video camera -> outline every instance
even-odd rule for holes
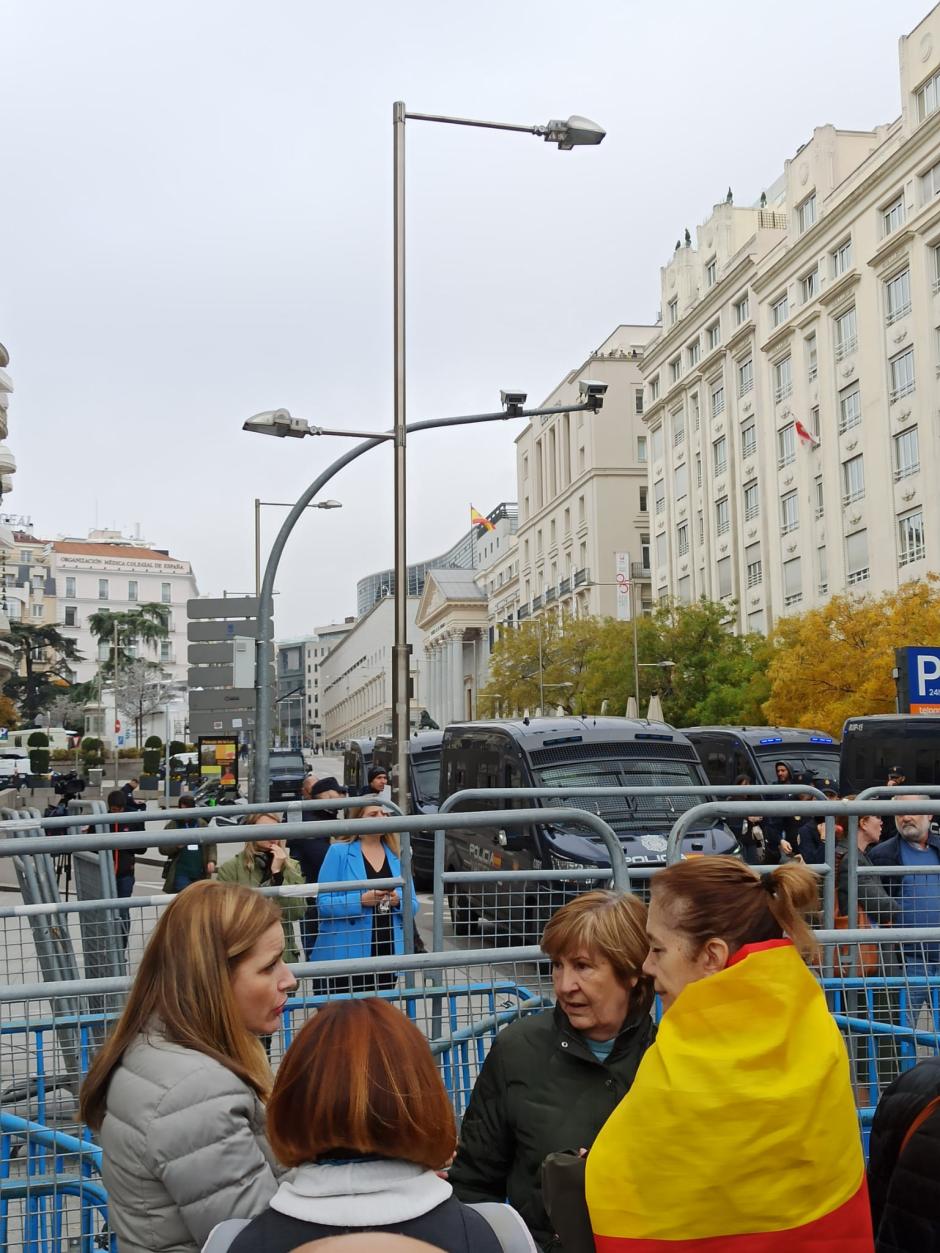
[[[66,801],[77,799],[81,797],[86,785],[85,779],[79,775],[74,770],[54,776],[53,783],[53,792],[62,797]]]

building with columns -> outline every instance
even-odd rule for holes
[[[426,707],[433,720],[441,727],[455,721],[471,720],[477,717],[477,692],[487,677],[489,650],[487,596],[472,571],[455,569],[427,570],[424,589],[417,611],[416,622],[424,637]]]
[[[879,594],[937,568],[940,557],[940,414],[937,379],[940,369],[940,5],[900,42],[901,116],[868,132],[819,126],[754,205],[738,206],[729,195],[677,249],[661,272],[663,326],[644,356],[655,594],[688,602],[702,596],[734,603],[737,630],[767,631],[781,615],[811,609],[846,589]]]

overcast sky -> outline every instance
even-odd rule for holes
[[[241,432],[244,417],[281,405],[314,422],[378,430],[391,424],[391,105],[400,97],[414,110],[537,124],[575,112],[597,119],[609,132],[601,147],[564,153],[526,136],[408,123],[408,418],[493,410],[501,387],[523,388],[536,403],[620,323],[653,322],[659,305],[658,271],[686,226],[695,229],[731,184],[739,204],[753,202],[818,124],[867,129],[899,115],[897,40],[929,10],[925,0],[796,0],[771,10],[747,0],[701,0],[477,3],[196,0],[3,0],[0,10],[0,338],[11,355],[10,445],[20,465],[5,508],[31,516],[41,536],[83,535],[95,525],[132,529],[194,565],[201,592],[248,591],[253,587],[253,499],[292,500],[349,441],[277,441]],[[309,513],[295,531],[280,569],[276,630],[283,638],[355,611],[355,580],[392,560],[391,457],[383,448],[341,473],[327,491],[344,509]],[[514,423],[416,436],[409,447],[409,560],[426,559],[454,542],[468,524],[468,501],[484,512],[515,495]],[[264,510],[265,548],[285,511]]]

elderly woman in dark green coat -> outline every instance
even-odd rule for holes
[[[289,856],[285,841],[274,838],[249,840],[244,849],[219,867],[217,877],[221,881],[252,887],[270,887],[284,885],[302,885],[305,881],[299,864]],[[299,962],[300,958],[293,923],[303,918],[307,904],[304,896],[280,898],[285,939],[284,960],[289,963]],[[279,825],[280,817],[276,814],[254,813],[247,818],[244,825]]]

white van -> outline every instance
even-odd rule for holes
[[[48,738],[48,747],[52,750],[67,749],[71,747],[74,736],[82,733],[59,727],[37,727],[35,728],[24,728],[8,731],[6,739],[0,739],[0,753],[18,748],[28,752],[28,742],[31,735],[38,731],[42,731]]]

